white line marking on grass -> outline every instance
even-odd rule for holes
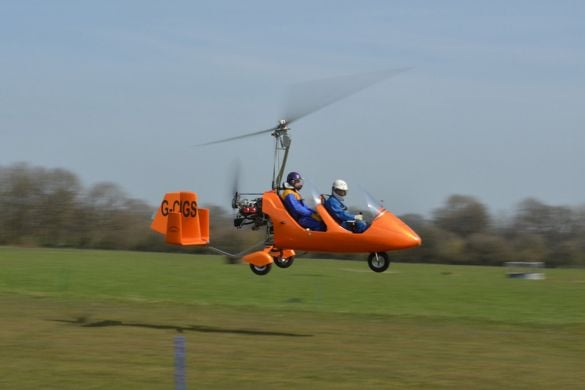
[[[373,274],[376,273],[370,270],[354,269],[352,269],[342,268],[341,271],[353,272],[362,273],[371,273]],[[386,271],[382,273],[389,274],[395,274],[400,272],[398,271]]]

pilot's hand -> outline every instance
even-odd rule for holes
[[[357,221],[363,221],[363,215],[361,214],[357,214],[354,219]]]
[[[314,212],[311,216],[312,218],[316,220],[321,221],[322,219],[320,215],[318,213]]]

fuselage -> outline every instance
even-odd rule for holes
[[[382,209],[365,232],[361,233],[354,233],[343,228],[333,219],[322,204],[317,205],[316,210],[327,227],[327,231],[313,231],[305,229],[298,224],[291,216],[275,191],[266,191],[262,198],[262,211],[271,218],[274,229],[274,246],[278,248],[310,251],[344,253],[360,253],[383,252],[411,248],[421,245],[421,239],[409,226],[387,210]]]

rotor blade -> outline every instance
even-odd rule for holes
[[[344,76],[323,79],[300,83],[292,86],[289,91],[286,101],[285,110],[283,117],[289,124],[295,121],[356,93],[386,79],[413,68],[400,68],[375,72],[355,74]]]
[[[413,68],[399,68],[375,72],[355,74],[351,75],[317,80],[296,84],[290,88],[286,101],[286,107],[285,112],[281,119],[285,119],[287,124],[289,124],[336,102],[357,93],[362,90],[393,76]],[[209,142],[192,145],[196,147],[206,146],[251,137],[262,134],[272,132],[279,127],[272,127],[272,128]]]
[[[265,133],[268,133],[273,131],[277,128],[274,127],[272,128],[242,135],[223,139],[200,144],[192,145],[195,147],[199,147],[204,146],[221,143],[228,142],[234,140],[251,137]]]

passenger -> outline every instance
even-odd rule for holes
[[[331,195],[325,200],[324,205],[333,218],[344,228],[353,232],[358,233],[364,232],[367,228],[367,224],[363,220],[363,215],[357,213],[356,215],[349,213],[347,208],[344,204],[344,198],[348,190],[348,186],[345,181],[338,179],[333,182]]]
[[[284,190],[280,195],[287,209],[294,219],[304,228],[317,231],[325,231],[326,227],[321,218],[314,210],[306,206],[299,192],[302,188],[303,184],[303,180],[300,174],[296,172],[290,172],[287,177],[287,181],[284,185]]]

